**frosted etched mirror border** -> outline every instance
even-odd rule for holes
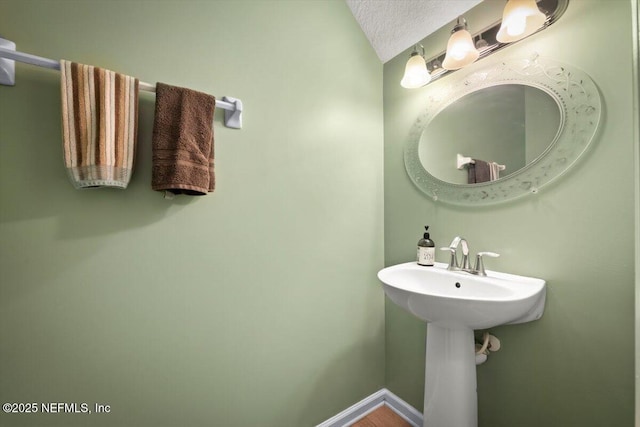
[[[434,200],[459,205],[481,205],[497,203],[533,193],[567,171],[587,149],[597,129],[601,114],[601,100],[596,85],[586,73],[569,65],[535,55],[530,58],[500,61],[467,75],[455,76],[450,84],[430,88],[426,102],[426,109],[418,118],[412,127],[405,145],[404,158],[406,170],[415,185]],[[422,133],[437,114],[467,94],[486,88],[506,84],[517,84],[535,87],[549,94],[557,103],[561,114],[559,129],[554,139],[537,159],[518,171],[492,182],[477,184],[452,184],[439,180],[426,171],[419,158],[419,146]]]

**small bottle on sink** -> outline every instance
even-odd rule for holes
[[[423,266],[433,266],[435,259],[435,243],[430,239],[430,235],[428,232],[429,226],[425,226],[425,232],[422,239],[420,239],[418,243],[417,258],[417,264]]]

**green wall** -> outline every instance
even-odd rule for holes
[[[220,110],[215,118],[217,186],[214,194],[198,198],[181,196],[169,201],[150,189],[154,94],[141,93],[138,157],[134,176],[128,190],[75,191],[68,181],[62,162],[58,72],[18,63],[16,87],[0,86],[0,402],[85,402],[111,405],[111,414],[0,415],[0,426],[155,426],[294,427],[315,425],[384,386],[384,298],[375,275],[383,264],[383,135],[382,66],[343,1],[0,1],[0,31],[23,51],[50,58],[62,58],[101,66],[136,76],[147,82],[163,82],[242,99],[246,111],[242,131],[224,128]]]
[[[504,346],[477,370],[481,425],[627,426],[633,418],[634,284],[633,231],[634,185],[630,2],[573,0],[563,18],[551,28],[494,55],[495,59],[539,53],[580,67],[596,81],[603,98],[603,120],[591,150],[568,174],[536,195],[493,207],[463,208],[431,203],[412,185],[404,169],[402,152],[407,132],[420,111],[428,87],[410,92],[398,86],[408,51],[386,64],[383,69],[343,1],[0,1],[0,34],[17,42],[19,50],[51,58],[62,58],[103,66],[150,82],[161,81],[243,99],[246,111],[243,130],[225,129],[220,111],[216,115],[217,190],[211,196],[166,200],[150,189],[153,94],[141,94],[138,156],[134,177],[128,190],[73,191],[62,165],[58,72],[18,63],[16,87],[0,87],[0,401],[5,402],[85,402],[111,405],[110,414],[0,415],[0,425],[25,426],[313,426],[385,385],[420,410],[423,406],[425,326],[389,302],[385,304],[375,274],[380,267],[413,259],[423,224],[430,224],[437,245],[446,245],[455,235],[465,235],[475,250],[492,250],[502,254],[488,268],[544,278],[548,281],[547,310],[540,322],[492,329]],[[485,0],[469,19],[502,7],[502,0]],[[447,27],[428,40],[427,50],[446,45]],[[448,85],[448,77],[432,84]]]
[[[487,268],[547,279],[548,285],[546,311],[541,321],[491,329],[502,341],[501,351],[492,354],[487,363],[478,367],[479,421],[481,426],[631,426],[634,419],[634,163],[633,104],[631,8],[629,1],[572,0],[563,18],[547,30],[499,52],[476,67],[501,58],[530,56],[533,52],[571,64],[587,72],[598,85],[604,103],[600,129],[590,150],[570,172],[535,195],[491,207],[456,207],[430,201],[410,182],[403,165],[403,148],[409,129],[419,114],[429,90],[452,80],[447,76],[422,89],[412,91],[401,88],[399,83],[409,50],[384,66],[385,166],[385,264],[389,265],[415,259],[415,246],[424,224],[429,224],[436,246],[446,246],[456,234],[468,238],[472,251],[491,250],[503,256],[490,262]],[[388,300],[386,304],[386,387],[417,407],[423,407],[425,326]],[[496,2],[487,0],[477,7],[493,7]],[[443,254],[437,254],[438,261],[447,262]],[[447,39],[441,32],[434,39]]]

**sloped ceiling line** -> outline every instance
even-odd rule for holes
[[[440,28],[446,23],[463,14],[483,0],[345,0],[353,14],[381,61],[385,63]]]

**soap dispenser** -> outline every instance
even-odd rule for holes
[[[429,226],[425,226],[425,232],[422,239],[418,240],[417,260],[417,264],[423,266],[433,266],[435,259],[435,243],[431,240],[428,232]]]

